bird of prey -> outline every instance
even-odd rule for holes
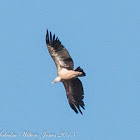
[[[47,29],[46,39],[46,42],[48,50],[50,54],[54,61],[57,68],[57,76],[53,82],[52,83],[62,82],[65,88],[66,92],[66,93],[70,107],[77,113],[78,113],[78,110],[82,115],[81,106],[84,110],[85,109],[84,106],[85,106],[83,100],[84,96],[83,87],[81,82],[78,78],[86,75],[84,71],[79,67],[75,69],[74,70],[74,66],[73,61],[68,52],[61,43],[57,36],[56,38],[54,33],[53,37],[51,32],[49,33]]]

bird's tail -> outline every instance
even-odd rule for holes
[[[82,72],[82,75],[80,76],[86,76],[86,75],[82,68],[79,67],[74,70],[75,71]]]

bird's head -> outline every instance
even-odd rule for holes
[[[59,76],[51,83],[53,84],[61,81],[60,77]]]

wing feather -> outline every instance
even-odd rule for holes
[[[52,34],[50,31],[50,36],[48,31],[47,29],[46,39],[46,42],[49,52],[55,63],[57,68],[57,72],[61,70],[63,68],[65,68],[69,70],[73,70],[73,64],[74,66],[73,61],[68,52],[67,49],[64,48],[64,47],[59,40],[58,37],[56,39],[54,34],[52,39]]]
[[[84,96],[83,87],[81,82],[77,77],[76,79],[66,80],[68,81],[63,81],[64,86],[66,90],[67,97],[69,102],[70,107],[77,113],[78,113],[78,109],[81,114],[82,114],[82,112],[80,108],[81,106],[84,110],[85,109],[84,106],[85,106],[83,100]]]

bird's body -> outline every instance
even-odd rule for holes
[[[84,96],[82,83],[81,82],[77,77],[85,76],[84,70],[79,67],[78,68],[74,70],[74,66],[73,61],[68,52],[61,43],[58,39],[59,38],[55,38],[55,34],[52,39],[52,35],[50,31],[50,36],[47,30],[46,38],[46,42],[49,52],[55,63],[57,68],[57,75],[56,79],[51,83],[56,83],[61,81],[63,83],[66,90],[67,97],[70,105],[73,110],[77,113],[78,113],[77,109],[79,110],[82,115],[82,112],[80,108],[80,105],[84,110],[84,105],[85,107],[83,100]]]
[[[63,69],[59,72],[58,73],[59,78],[60,76],[61,81],[68,80],[76,78],[81,75],[82,75],[82,72],[80,72],[72,70]]]

